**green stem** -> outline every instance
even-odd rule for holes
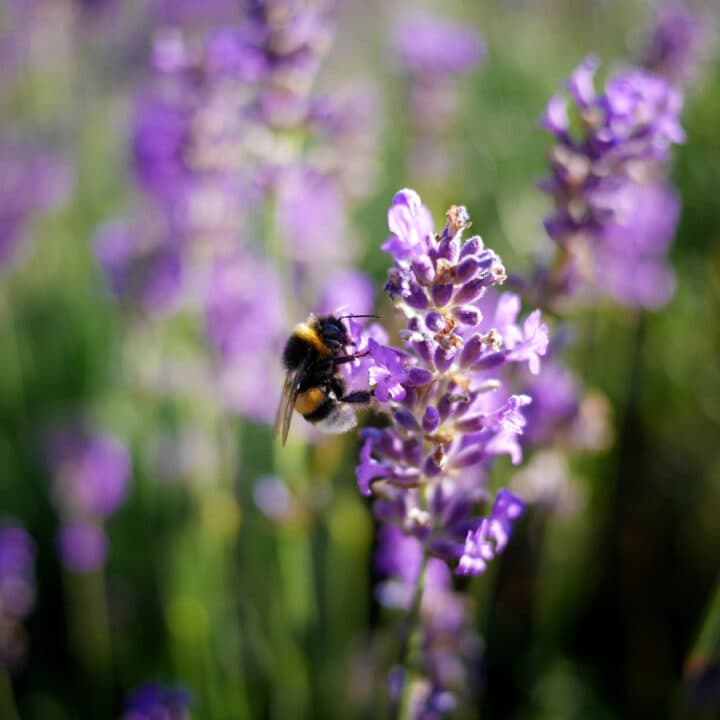
[[[8,673],[5,669],[0,669],[0,717],[9,720],[20,720],[20,716],[15,702],[12,683]]]
[[[392,720],[409,720],[410,716],[411,683],[411,674],[413,669],[417,669],[420,663],[421,647],[421,639],[420,612],[425,585],[426,572],[429,556],[424,553],[421,567],[414,590],[413,597],[402,627],[397,666],[402,670],[403,683],[401,696],[398,702],[392,700],[389,716]]]
[[[24,348],[18,324],[14,315],[14,307],[11,298],[13,291],[7,287],[11,281],[7,277],[4,281],[6,286],[0,294],[0,325],[3,337],[3,354],[5,361],[2,366],[7,376],[3,384],[8,397],[14,395],[15,404],[24,421],[27,407],[25,381],[25,373],[28,366],[27,357],[28,353],[23,352]]]
[[[89,685],[92,689],[92,700],[97,716],[103,716],[110,711],[106,704],[111,696],[112,684],[112,651],[110,629],[103,571],[99,570],[94,572],[79,574],[64,573],[64,580],[67,602],[68,621],[73,649],[83,676],[83,683],[90,679]]]

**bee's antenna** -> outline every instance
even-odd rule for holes
[[[347,318],[368,318],[372,317],[373,318],[379,319],[381,318],[377,315],[373,314],[360,314],[362,315],[354,314],[350,314],[342,316],[336,319],[341,320]]]

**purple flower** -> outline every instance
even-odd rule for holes
[[[272,127],[284,128],[297,127],[307,119],[310,105],[309,95],[321,62],[330,47],[332,38],[332,24],[329,16],[331,4],[325,0],[316,3],[292,2],[285,0],[270,0],[266,2],[254,2],[250,4],[250,18],[263,35],[262,47],[269,66],[267,81],[261,89],[260,107],[264,120]]]
[[[384,463],[380,463],[371,456],[372,450],[372,441],[368,438],[363,444],[360,456],[360,463],[356,468],[356,475],[359,488],[362,494],[367,496],[371,495],[371,482],[375,479],[385,477],[389,474],[390,469],[388,465]]]
[[[146,229],[111,220],[100,228],[95,240],[95,254],[105,276],[112,294],[121,302],[135,304],[151,315],[160,315],[174,311],[181,297],[183,277],[182,255],[179,248],[168,241],[152,242]]]
[[[63,563],[70,571],[81,573],[96,571],[103,566],[108,552],[108,540],[103,528],[103,521],[122,505],[127,493],[131,470],[130,457],[123,445],[116,439],[108,435],[92,433],[81,427],[70,427],[55,433],[49,442],[48,457],[53,477],[52,498],[60,514],[63,525],[58,536],[58,551]]]
[[[525,320],[523,324],[522,337],[518,342],[509,347],[508,359],[517,362],[527,361],[531,373],[536,374],[540,371],[540,356],[544,356],[548,345],[548,332],[547,325],[540,323],[540,310],[534,310]]]
[[[453,127],[462,103],[459,76],[478,66],[485,55],[485,44],[479,33],[466,25],[432,17],[415,16],[396,23],[393,45],[405,75],[408,95],[406,102],[411,130],[410,162],[413,174],[440,187],[454,172],[453,154],[448,152],[448,138],[453,136]]]
[[[17,667],[22,660],[25,649],[25,638],[21,623],[31,611],[35,603],[36,596],[35,575],[35,545],[31,537],[14,518],[5,518],[0,521],[0,667],[11,670]]]
[[[679,119],[683,96],[662,77],[642,69],[633,69],[611,77],[602,92],[596,92],[594,79],[599,63],[595,58],[587,58],[573,73],[567,85],[577,123],[571,123],[568,114],[568,102],[560,95],[551,98],[540,124],[554,135],[556,143],[549,153],[551,174],[541,182],[541,188],[554,198],[555,210],[545,221],[545,229],[562,250],[560,260],[550,272],[535,274],[546,303],[554,304],[571,294],[590,294],[608,286],[605,264],[609,264],[611,272],[625,264],[639,266],[629,255],[616,246],[614,255],[605,253],[606,237],[619,224],[626,225],[639,196],[645,194],[644,185],[654,185],[652,178],[662,173],[661,165],[667,162],[672,145],[685,141]],[[638,273],[639,297],[646,294],[648,285],[664,283],[660,273],[642,273]],[[657,234],[662,239],[675,231],[671,210],[660,213],[666,224]]]
[[[357,475],[361,492],[376,496],[374,509],[381,521],[394,523],[420,540],[427,551],[454,564],[461,558],[467,533],[483,524],[476,514],[487,502],[487,472],[497,454],[508,451],[515,463],[522,457],[518,439],[526,425],[522,409],[531,401],[529,396],[503,394],[497,374],[504,365],[527,361],[533,372],[539,371],[539,357],[547,351],[547,328],[540,323],[539,310],[530,314],[521,328],[515,324],[521,307],[517,296],[497,295],[490,301],[488,289],[504,281],[505,271],[500,258],[476,237],[463,241],[463,231],[471,224],[465,208],[451,206],[443,232],[434,234],[430,215],[414,191],[406,190],[395,195],[388,222],[395,237],[384,245],[397,260],[386,287],[408,321],[401,335],[406,349],[402,351],[368,338],[368,377],[380,410],[389,415],[390,427],[362,431],[364,440]],[[492,525],[493,533],[501,532],[495,518]]]
[[[428,249],[434,233],[434,224],[430,212],[422,203],[419,196],[413,189],[403,189],[396,194],[388,213],[388,226],[393,235],[381,246],[382,250],[391,254],[399,263],[417,255],[425,255]]]
[[[399,581],[411,591],[417,582],[423,562],[423,550],[422,543],[415,538],[406,535],[396,526],[385,524],[378,527],[377,548],[374,558],[374,566],[377,573],[383,578]],[[380,603],[388,605],[381,596]],[[405,601],[409,601],[410,597],[405,597]],[[401,607],[407,607],[406,603]]]
[[[533,401],[526,411],[527,426],[526,433],[529,441],[537,445],[548,444],[553,439],[557,442],[576,420],[579,413],[581,385],[573,373],[555,359],[545,362],[541,373],[536,377],[532,378],[525,388]]]
[[[427,560],[418,626],[419,644],[421,653],[418,671],[420,676],[409,679],[404,672],[391,672],[392,696],[396,702],[401,697],[404,683],[411,682],[411,717],[438,718],[446,715],[464,701],[468,701],[472,686],[471,678],[479,660],[482,648],[481,643],[471,628],[471,609],[467,598],[453,590],[451,576],[445,563],[435,558]],[[423,562],[424,549],[421,541],[403,534],[399,529],[391,525],[380,525],[373,565],[381,579],[375,589],[378,602],[387,608],[407,611],[410,606]]]
[[[247,254],[238,254],[217,259],[212,266],[206,289],[205,304],[206,327],[209,338],[224,359],[230,361],[241,356],[253,353],[276,342],[284,327],[284,315],[280,282],[273,268],[267,263]]]
[[[496,544],[495,552],[502,552],[506,546],[508,542],[513,522],[523,514],[524,510],[524,505],[522,501],[505,488],[497,492],[496,497],[491,516],[488,521],[488,533]]]
[[[375,386],[375,397],[382,402],[386,402],[391,399],[396,402],[405,399],[406,389],[402,382],[407,383],[409,376],[408,371],[402,361],[404,354],[392,348],[381,345],[371,338],[369,344],[370,353],[374,363],[369,369],[369,383]]]
[[[668,184],[663,183],[631,184],[623,196],[623,208],[603,230],[596,253],[596,283],[618,303],[656,309],[667,303],[674,292],[675,284],[673,272],[667,265],[665,256],[674,236],[678,221],[680,208],[678,196]]]
[[[336,93],[315,98],[310,107],[308,120],[317,137],[318,147],[312,154],[327,172],[335,177],[344,194],[352,199],[364,198],[371,193],[376,183],[379,171],[378,157],[381,128],[381,100],[379,87],[366,81],[357,80],[343,93]]]
[[[411,72],[421,74],[457,74],[469,71],[479,64],[486,52],[485,44],[480,34],[464,24],[452,22],[439,18],[417,16],[398,22],[394,32],[394,47],[404,66]]]
[[[712,34],[710,18],[692,10],[680,0],[666,0],[656,5],[653,24],[644,32],[645,46],[639,53],[641,64],[648,69],[666,78],[678,87],[690,85],[698,76],[700,66],[705,59],[712,39]]]
[[[229,23],[237,21],[239,13],[239,4],[237,0],[155,0],[151,6],[157,17],[157,22],[172,25],[193,25]]]
[[[246,211],[259,191],[257,180],[258,163],[265,151],[272,153],[270,139],[257,120],[257,85],[267,73],[266,60],[255,31],[247,24],[234,28],[221,28],[207,33],[197,45],[192,45],[176,30],[166,30],[156,36],[153,57],[155,69],[153,81],[137,98],[132,130],[133,166],[138,182],[156,204],[172,235],[180,240],[188,252],[219,248],[222,252],[236,247],[238,237],[246,226]]]
[[[506,547],[514,521],[524,512],[524,505],[520,499],[506,489],[498,491],[491,515],[482,519],[478,528],[474,530],[468,531],[463,552],[458,564],[457,573],[463,575],[476,575],[483,572],[491,560]]]
[[[81,574],[95,572],[104,566],[107,556],[109,544],[106,534],[101,526],[92,522],[78,521],[73,521],[63,526],[58,537],[58,550],[63,564],[69,571]]]
[[[154,193],[163,194],[174,191],[175,186],[185,180],[186,171],[183,154],[185,141],[187,137],[188,111],[167,99],[150,94],[144,94],[137,99],[133,126],[131,131],[132,141],[133,167],[137,179],[143,187]]]
[[[322,292],[317,309],[318,314],[329,314],[366,315],[372,313],[374,301],[374,286],[369,277],[359,272],[352,270],[341,270],[333,273],[328,277]]]
[[[332,177],[308,168],[298,166],[282,174],[277,180],[277,220],[286,253],[298,263],[306,262],[310,271],[321,272],[348,260],[351,255],[352,246],[348,242],[348,231],[346,219],[346,210],[340,189]]]
[[[189,720],[191,715],[189,709],[193,701],[191,693],[183,687],[168,687],[158,683],[147,683],[129,693],[126,700],[124,713],[121,720]]]
[[[247,254],[237,254],[217,259],[212,266],[205,294],[205,319],[206,331],[212,345],[217,351],[221,365],[218,380],[218,388],[222,402],[229,409],[263,421],[271,421],[275,409],[268,399],[274,396],[278,381],[270,369],[277,366],[277,358],[285,324],[280,282],[272,266]]]
[[[31,231],[32,221],[35,217],[58,209],[67,202],[74,180],[72,170],[65,159],[54,153],[29,145],[5,143],[0,149],[0,274],[5,270],[12,269],[26,248]]]
[[[548,326],[541,322],[541,314],[539,310],[535,310],[526,317],[521,326],[517,325],[521,307],[520,297],[514,294],[489,292],[475,303],[490,326],[496,329],[503,341],[503,347],[508,351],[507,358],[515,362],[527,362],[531,374],[538,374],[540,366],[540,357],[546,354],[548,343]]]
[[[131,468],[129,455],[121,443],[111,435],[91,434],[82,429],[73,428],[59,432],[52,439],[50,445],[50,461],[53,473],[53,497],[58,509],[68,517],[104,518],[114,513],[123,503],[127,493]]]

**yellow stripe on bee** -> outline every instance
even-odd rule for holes
[[[329,349],[323,342],[314,326],[306,322],[304,322],[296,326],[294,333],[296,335],[310,344],[316,349],[321,356],[326,357],[331,357],[332,353]]]
[[[326,397],[325,393],[320,388],[311,388],[306,391],[298,395],[295,404],[295,408],[300,414],[305,415],[312,413],[324,401]]]

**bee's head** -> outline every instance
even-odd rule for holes
[[[350,342],[349,336],[347,331],[341,320],[332,315],[318,318],[318,331],[323,341],[332,352],[337,353],[343,350]]]

